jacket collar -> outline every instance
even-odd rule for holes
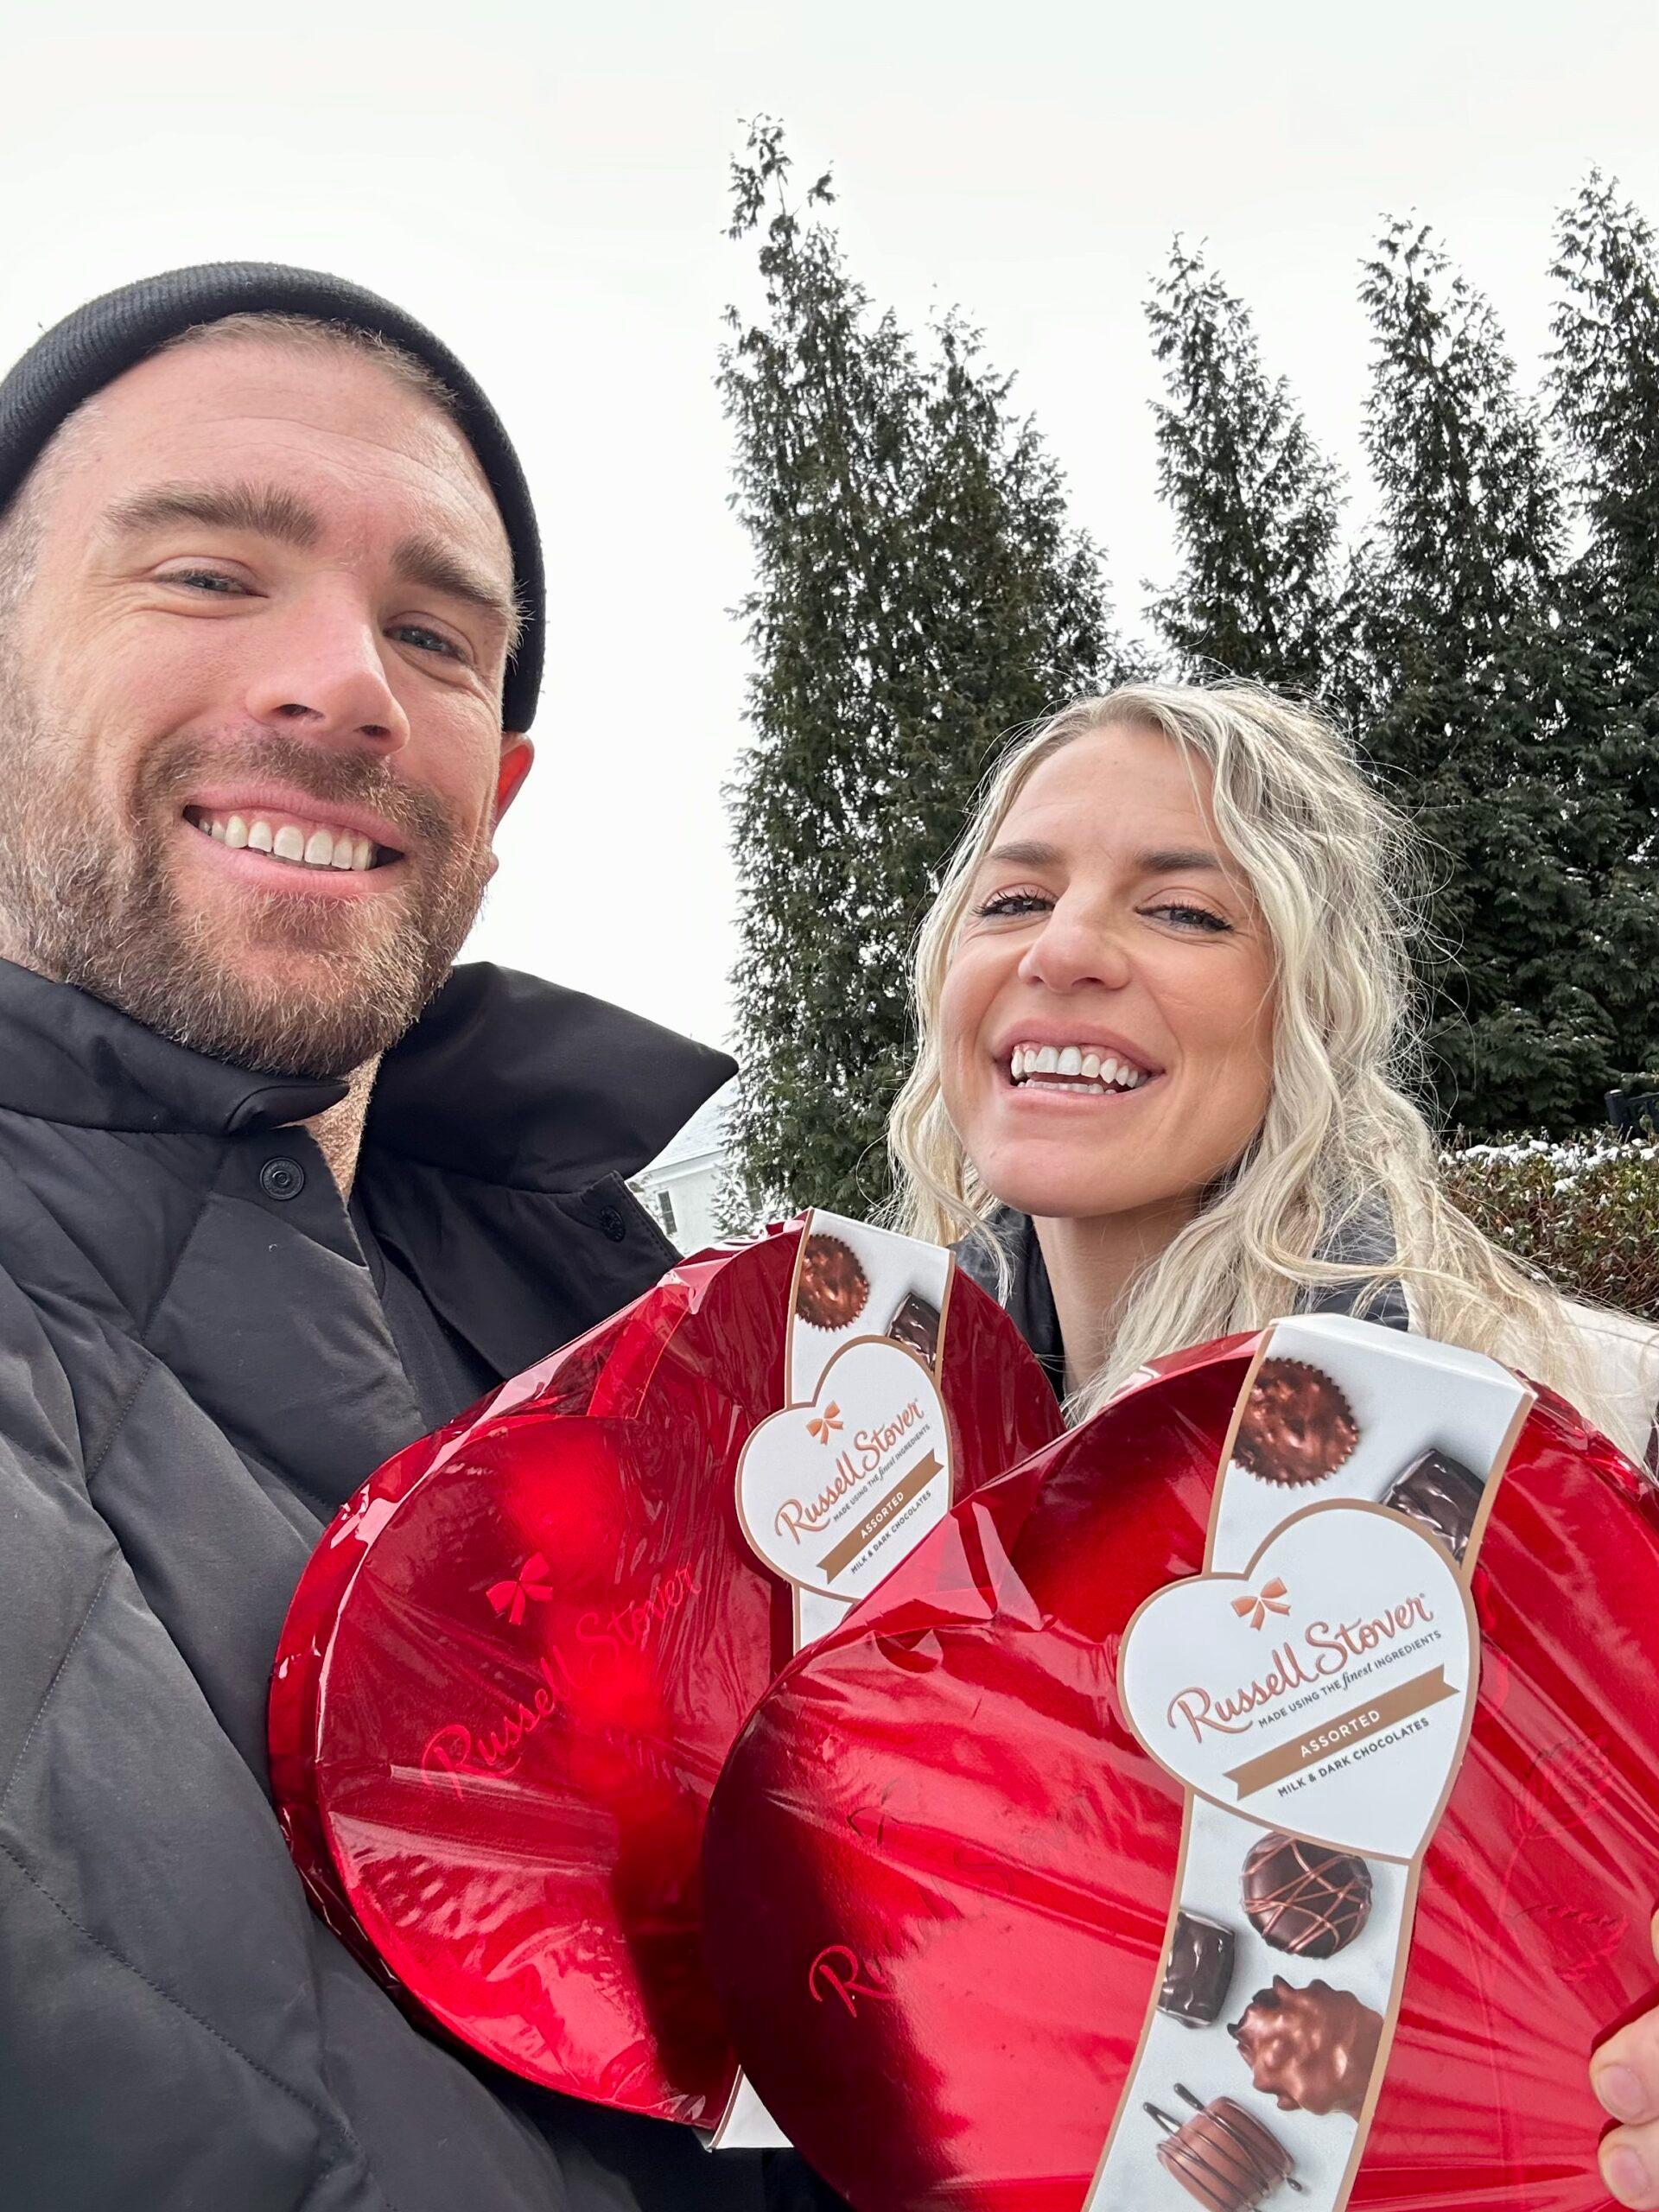
[[[452,1173],[538,1191],[574,1191],[645,1166],[734,1070],[727,1057],[601,1001],[529,976],[481,963],[456,969],[422,1019],[382,1063],[365,1128],[365,1152],[388,1151]],[[177,1046],[86,993],[0,960],[0,1109],[77,1127],[120,1131],[232,1137],[310,1119],[345,1096],[345,1084],[254,1074]]]
[[[958,1262],[968,1274],[1001,1303],[1044,1368],[1058,1395],[1065,1396],[1064,1345],[1049,1279],[1032,1218],[1004,1206],[955,1247]],[[1354,1281],[1306,1287],[1296,1301],[1296,1311],[1353,1314],[1404,1332],[1412,1326],[1407,1300],[1397,1281],[1379,1282],[1365,1272],[1391,1261],[1395,1249],[1391,1214],[1381,1196],[1372,1196],[1341,1223],[1332,1225],[1318,1248],[1319,1259],[1355,1268]]]

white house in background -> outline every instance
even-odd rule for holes
[[[721,1231],[715,1218],[716,1200],[724,1168],[734,1086],[730,1084],[703,1105],[659,1156],[632,1179],[631,1186],[681,1253],[691,1253],[720,1239]]]

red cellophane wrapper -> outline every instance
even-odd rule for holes
[[[705,1834],[705,1911],[710,1964],[743,2065],[779,2126],[860,2212],[1078,2212],[1130,2074],[1161,1965],[1182,1831],[1184,1790],[1141,1749],[1120,1708],[1116,1660],[1126,1624],[1152,1592],[1201,1570],[1219,1456],[1257,1338],[1232,1339],[1173,1358],[1094,1419],[955,1510],[855,1616],[792,1662],[760,1704],[727,1764]],[[1393,2046],[1349,2203],[1369,2212],[1584,2212],[1609,2205],[1596,2168],[1602,2115],[1586,2071],[1594,2044],[1659,1996],[1647,1930],[1659,1893],[1659,1510],[1652,1484],[1557,1398],[1541,1392],[1498,1488],[1470,1586],[1482,1645],[1479,1689],[1465,1753],[1426,1856]],[[1192,2198],[1149,2164],[1147,2212]],[[1253,2096],[1243,2062],[1232,2094]]]
[[[794,1646],[791,1592],[753,1554],[740,1529],[734,1491],[738,1458],[753,1429],[782,1406],[788,1306],[803,1228],[797,1223],[751,1245],[688,1260],[632,1307],[387,1463],[343,1511],[300,1583],[280,1647],[271,1700],[271,1771],[289,1842],[318,1910],[385,1979],[464,2042],[534,2082],[645,2114],[712,2126],[728,2099],[737,2065],[702,1958],[699,1856],[708,1799],[738,1727]],[[960,1274],[951,1282],[939,1378],[960,1497],[1056,1433],[1058,1413],[1046,1380],[995,1305]]]

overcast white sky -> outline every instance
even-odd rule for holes
[[[727,162],[751,113],[784,117],[804,178],[833,162],[851,262],[878,297],[914,321],[954,301],[979,321],[1070,476],[1075,514],[1106,546],[1120,610],[1137,613],[1143,579],[1167,577],[1170,543],[1154,500],[1150,363],[1141,303],[1174,230],[1208,238],[1214,261],[1253,305],[1272,365],[1291,373],[1318,435],[1352,468],[1367,359],[1356,270],[1382,212],[1419,208],[1497,305],[1529,377],[1547,342],[1551,218],[1592,162],[1613,171],[1659,220],[1659,12],[1649,0],[1395,0],[1384,10],[1300,0],[1160,0],[1132,9],[1062,0],[728,0],[383,5],[361,0],[245,16],[60,3],[46,34],[35,5],[0,0],[8,112],[0,143],[0,359],[86,296],[158,268],[214,257],[278,258],[335,270],[386,293],[435,326],[480,377],[520,445],[548,540],[551,638],[536,773],[500,836],[505,865],[472,949],[599,993],[715,1041],[726,1029],[734,892],[720,792],[741,744],[745,647],[728,612],[747,584],[747,545],[727,509],[730,443],[712,385],[722,304],[747,289],[747,257],[724,238]]]

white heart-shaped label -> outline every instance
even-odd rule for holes
[[[793,1585],[853,1604],[868,1593],[947,1512],[951,1494],[948,1426],[931,1371],[918,1356],[888,1338],[866,1338],[845,1347],[825,1367],[814,1402],[785,1408],[758,1426],[745,1447],[737,1474],[738,1510],[749,1543],[764,1562]]]
[[[1466,1594],[1445,1550],[1405,1518],[1378,1505],[1334,1502],[1310,1507],[1279,1525],[1240,1576],[1203,1573],[1168,1586],[1141,1605],[1124,1633],[1118,1688],[1132,1728],[1152,1758],[1198,1795],[1246,1818],[1369,1856],[1409,1860],[1434,1827],[1461,1757],[1477,1688],[1479,1641]]]

